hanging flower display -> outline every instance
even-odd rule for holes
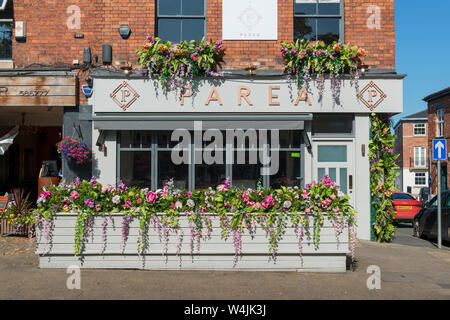
[[[359,75],[358,68],[363,64],[362,59],[368,54],[363,48],[340,42],[334,42],[328,46],[322,41],[311,41],[304,39],[289,43],[281,42],[281,51],[285,66],[285,73],[296,76],[299,88],[300,88],[314,76],[317,83],[317,87],[319,91],[319,96],[322,97],[324,89],[325,74],[329,74],[333,96],[335,100],[339,100],[340,90],[340,76],[345,73],[350,73],[358,92],[358,81]]]
[[[144,68],[148,69],[150,77],[156,77],[165,90],[177,90],[186,85],[190,85],[194,81],[194,77],[201,76],[219,76],[221,75],[217,70],[221,62],[223,62],[224,48],[222,41],[214,42],[207,41],[203,38],[200,43],[193,40],[189,42],[185,41],[173,44],[168,41],[164,41],[157,37],[148,36],[142,48],[135,51],[139,56],[139,64]]]
[[[58,152],[63,158],[70,160],[75,160],[77,164],[84,164],[92,161],[92,153],[89,147],[78,139],[73,139],[68,136],[67,137],[58,143],[57,142]]]
[[[200,250],[200,240],[209,236],[212,230],[211,215],[218,215],[222,237],[226,240],[231,234],[235,249],[234,264],[242,252],[242,236],[245,231],[254,236],[258,227],[264,231],[268,239],[268,250],[271,257],[276,260],[279,245],[288,227],[294,227],[297,231],[300,257],[302,251],[303,235],[311,237],[315,247],[319,247],[321,229],[326,218],[332,223],[338,236],[346,224],[350,230],[352,251],[354,255],[355,242],[354,229],[356,224],[355,211],[351,205],[348,196],[342,193],[339,188],[327,175],[318,182],[313,182],[304,188],[283,186],[279,189],[239,189],[230,185],[229,178],[217,187],[189,192],[175,189],[171,180],[163,189],[153,192],[147,188],[127,187],[122,183],[119,189],[109,186],[104,187],[94,179],[90,181],[75,181],[70,184],[51,185],[45,194],[46,201],[39,202],[33,216],[37,225],[42,221],[50,222],[57,213],[76,213],[78,217],[75,228],[74,253],[78,256],[82,255],[86,241],[92,232],[94,218],[117,213],[123,213],[121,249],[126,245],[130,223],[135,219],[139,219],[140,230],[138,240],[139,255],[143,255],[148,245],[149,226],[153,224],[161,241],[164,245],[163,255],[167,255],[167,244],[169,233],[176,233],[179,241],[183,235],[179,219],[185,216],[189,222],[190,238],[189,242],[191,256]],[[46,238],[51,238],[48,234],[52,228],[48,228],[44,232]],[[177,253],[182,242],[177,242]],[[102,234],[102,238],[105,242],[106,235]]]
[[[390,115],[386,114],[379,114],[371,113],[371,139],[369,145],[370,173],[370,185],[372,201],[371,201],[373,210],[372,215],[372,229],[374,237],[378,242],[389,242],[393,240],[395,230],[394,225],[395,211],[391,194],[398,191],[395,187],[395,179],[396,175],[395,170],[399,168],[395,162],[399,155],[393,152],[393,148],[396,136],[391,133],[391,126]]]

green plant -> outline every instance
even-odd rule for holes
[[[395,229],[393,224],[395,216],[395,212],[392,199],[391,194],[398,191],[393,184],[396,176],[395,170],[399,168],[395,162],[399,155],[393,152],[394,143],[396,136],[391,133],[391,123],[388,114],[379,114],[371,113],[371,139],[369,144],[370,176],[371,204],[374,210],[373,224],[372,226],[375,239],[379,242],[389,242],[393,240],[394,232]]]
[[[32,219],[32,215],[31,204],[28,200],[29,196],[29,192],[25,197],[25,192],[23,188],[15,188],[11,190],[14,197],[14,202],[10,204],[5,213],[5,217],[9,218],[10,223],[13,224],[17,232],[22,232],[26,226],[30,223]]]
[[[358,69],[362,64],[362,58],[367,55],[366,51],[362,48],[341,42],[334,42],[328,46],[322,41],[317,41],[309,42],[309,40],[303,39],[301,41],[297,40],[289,43],[281,42],[281,51],[285,67],[285,73],[296,76],[299,89],[312,78],[310,76],[315,76],[317,81],[317,85],[319,92],[319,96],[322,97],[324,88],[324,74],[329,73],[333,95],[334,99],[338,100],[340,92],[340,75],[344,73],[350,73],[356,82],[356,87],[358,87],[358,78],[359,76]]]
[[[217,70],[223,60],[224,50],[222,41],[214,42],[207,41],[203,38],[199,44],[193,40],[189,42],[183,41],[179,43],[173,44],[169,41],[164,41],[157,37],[148,36],[146,41],[141,49],[135,50],[139,57],[139,64],[144,68],[148,69],[150,77],[157,77],[160,83],[165,90],[182,90],[184,85],[189,85],[194,81],[194,77],[203,76],[220,76]]]

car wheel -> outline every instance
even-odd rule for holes
[[[422,238],[422,235],[420,231],[420,225],[418,220],[413,220],[413,233],[414,237],[421,238]]]

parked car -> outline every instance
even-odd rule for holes
[[[437,239],[437,196],[434,196],[431,200],[423,205],[422,209],[418,211],[414,218],[414,236],[422,238]],[[441,232],[443,240],[450,241],[450,189],[441,193]]]
[[[422,206],[422,202],[415,199],[411,194],[407,193],[400,192],[396,192],[391,195],[391,199],[393,199],[394,209],[396,211],[395,222],[408,222],[413,224],[413,220],[416,213],[420,210]]]
[[[423,203],[427,202],[429,199],[428,200],[429,194],[429,189],[428,187],[424,187],[420,189],[419,196],[419,201],[421,201]]]

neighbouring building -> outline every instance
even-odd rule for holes
[[[441,161],[441,178],[442,190],[446,190],[449,188],[450,174],[450,153],[449,149],[450,143],[450,86],[444,89],[426,96],[423,100],[428,103],[428,125],[429,129],[427,134],[428,140],[428,147],[430,151],[432,147],[432,140],[437,138],[446,139],[447,143],[447,160]],[[437,161],[432,160],[431,165],[431,189],[433,194],[437,194]]]
[[[428,111],[425,110],[403,117],[395,124],[394,129],[397,139],[394,146],[394,152],[400,155],[397,159],[396,164],[401,168],[397,170],[400,174],[396,180],[396,187],[399,191],[406,192],[418,197],[421,188],[428,186],[428,163],[429,158],[428,145]]]
[[[166,179],[173,177],[179,187],[190,189],[216,185],[228,176],[235,185],[253,187],[260,181],[265,187],[284,185],[303,186],[328,174],[350,198],[357,212],[358,227],[357,234],[360,239],[370,239],[371,231],[368,145],[369,141],[370,114],[374,112],[395,114],[403,111],[403,75],[395,73],[395,53],[394,0],[388,0],[269,0],[262,1],[214,0],[193,0],[103,1],[81,0],[73,2],[46,0],[36,2],[25,0],[3,0],[4,11],[0,11],[0,65],[0,87],[7,88],[6,94],[0,94],[1,126],[5,132],[18,125],[21,133],[4,157],[0,156],[0,193],[15,184],[35,183],[42,160],[54,160],[54,144],[62,137],[69,136],[81,139],[93,149],[93,165],[81,167],[62,161],[63,180],[96,176],[102,184],[116,184],[120,179],[129,184],[145,185],[154,189],[161,187]],[[138,69],[136,49],[141,48],[148,34],[176,43],[185,40],[224,40],[225,54],[222,69],[224,77],[199,79],[197,92],[180,100],[180,93],[165,93]],[[330,78],[326,74],[323,95],[312,81],[306,95],[297,89],[297,83],[285,75],[280,42],[291,42],[298,39],[322,40],[328,43],[339,40],[359,46],[369,52],[359,73],[359,89],[348,74],[342,77],[340,99],[333,97]],[[225,161],[209,165],[201,161],[202,143],[196,145],[195,138],[211,128],[223,131],[238,129],[279,129],[279,168],[275,173],[263,176],[260,170],[270,154],[261,149],[263,160],[256,163],[236,163],[237,150],[230,146],[220,150]],[[185,147],[191,163],[175,164],[170,158],[175,146],[170,138],[177,128],[192,133],[192,141]],[[94,93],[88,99],[79,88],[91,84]]]

